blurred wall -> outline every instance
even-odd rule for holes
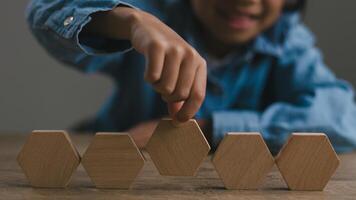
[[[338,77],[345,79],[352,83],[355,88],[356,86],[356,11],[356,0],[350,0],[337,1],[333,0],[309,0],[305,18],[305,22],[317,37],[317,44],[321,49],[324,55],[324,59],[327,65],[335,72]]]
[[[110,93],[111,82],[103,77],[97,75],[93,76],[86,76],[70,68],[66,67],[47,55],[44,49],[42,49],[30,33],[25,22],[24,13],[27,1],[23,0],[5,0],[5,7],[3,4],[0,9],[0,58],[0,131],[27,131],[35,129],[64,129],[83,118],[94,114]]]
[[[0,9],[0,88],[0,132],[29,131],[35,129],[63,129],[82,119],[94,114],[110,93],[111,89],[111,82],[107,78],[97,75],[84,75],[62,65],[49,56],[45,52],[36,42],[27,29],[23,14],[27,1],[21,0],[5,0]],[[324,53],[326,62],[340,78],[346,79],[356,86],[356,11],[356,1],[352,0],[337,1],[333,0],[315,0],[309,1],[305,18],[306,22],[318,37],[318,45]]]

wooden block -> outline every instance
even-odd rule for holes
[[[277,156],[276,161],[278,167],[284,179],[291,190],[323,190],[326,185],[338,166],[340,162],[327,136],[322,133],[293,133],[290,137]]]
[[[83,156],[82,163],[83,166],[96,187],[101,188],[109,188],[128,189],[132,184],[144,165],[144,160],[143,156],[131,138],[127,133],[97,133]]]
[[[178,126],[173,125],[171,119],[162,119],[157,126],[146,147],[146,149],[151,157],[151,158],[161,175],[170,176],[194,176],[200,165],[206,157],[210,149],[210,147],[207,141],[195,120],[191,120]]]
[[[262,137],[259,133],[240,133],[236,132],[234,133],[227,133],[218,148],[212,160],[214,166],[227,189],[257,189],[260,184],[263,180],[268,172],[270,171],[274,164],[274,159],[269,150]]]
[[[72,174],[80,163],[80,156],[71,141],[68,135],[65,131],[44,131],[33,131],[20,152],[17,158],[18,162],[25,174],[31,185],[35,187],[47,187],[51,188],[64,187],[69,183]]]

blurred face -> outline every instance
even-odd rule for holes
[[[278,18],[283,9],[284,0],[191,0],[192,7],[196,15],[199,20],[210,34],[218,40],[228,45],[243,44],[253,39],[260,33],[273,25],[273,24]]]

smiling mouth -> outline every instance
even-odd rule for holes
[[[254,26],[257,22],[260,17],[260,15],[242,11],[236,11],[232,13],[229,13],[218,8],[217,7],[216,11],[218,15],[222,18],[222,21],[227,24],[228,27],[235,30],[246,30]]]

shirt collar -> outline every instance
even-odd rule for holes
[[[279,57],[283,54],[283,52],[288,33],[291,31],[291,27],[295,26],[296,25],[300,22],[300,14],[296,12],[291,12],[293,13],[283,13],[277,22],[269,29],[261,34],[252,42],[251,46],[252,51],[256,53],[266,54],[269,55]]]

